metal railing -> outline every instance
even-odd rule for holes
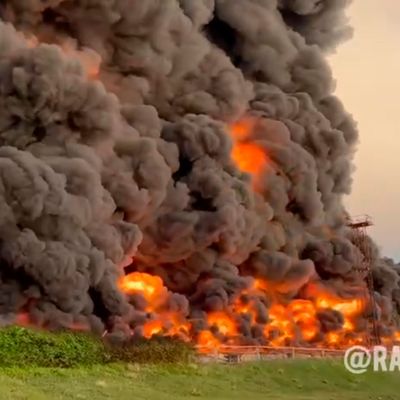
[[[343,357],[345,350],[324,348],[290,347],[255,346],[223,346],[212,348],[205,346],[196,346],[199,359],[205,361],[233,362],[237,362],[257,360],[263,360],[277,358],[324,358]]]

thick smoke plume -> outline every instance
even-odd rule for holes
[[[325,53],[351,34],[344,13],[348,0],[2,0],[0,7],[0,312],[2,325],[24,321],[47,328],[88,328],[115,336],[171,334],[205,343],[330,343],[357,338],[367,329],[364,277],[354,268],[364,256],[347,224],[347,215],[341,200],[351,189],[352,158],[358,138],[355,124],[333,93],[334,83]],[[393,262],[381,260],[377,251],[374,257],[376,304],[382,334],[392,334],[394,306],[400,308],[400,269]]]

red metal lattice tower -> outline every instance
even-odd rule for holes
[[[361,253],[361,258],[355,268],[356,271],[365,276],[366,288],[366,306],[365,308],[367,313],[366,317],[370,320],[372,330],[366,339],[368,345],[377,345],[381,343],[378,322],[377,310],[374,292],[374,288],[372,270],[372,251],[369,239],[368,240],[367,229],[373,225],[372,219],[367,215],[355,216],[348,222],[348,226],[355,232],[354,239],[354,243],[359,249]],[[372,311],[372,315],[367,312]]]

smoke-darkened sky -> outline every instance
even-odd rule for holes
[[[400,80],[399,76],[400,64],[399,45],[400,29],[398,22],[400,18],[400,2],[389,0],[356,0],[351,7],[349,14],[355,31],[353,39],[339,48],[338,53],[331,59],[337,83],[337,93],[344,102],[348,110],[352,112],[359,125],[361,142],[356,158],[357,170],[354,177],[353,192],[346,202],[352,214],[367,213],[373,217],[376,225],[372,232],[383,252],[392,257],[400,258],[400,242],[399,238],[400,216],[400,190],[398,184],[400,180],[400,162],[399,149],[400,141],[399,104]]]

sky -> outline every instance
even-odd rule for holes
[[[375,224],[370,232],[384,255],[400,260],[400,107],[400,0],[355,0],[347,13],[355,30],[353,38],[339,47],[336,53],[330,59],[337,85],[337,94],[357,121],[360,134],[360,143],[355,159],[356,171],[354,175],[353,192],[345,201],[348,209],[352,215],[367,214],[371,216]]]

